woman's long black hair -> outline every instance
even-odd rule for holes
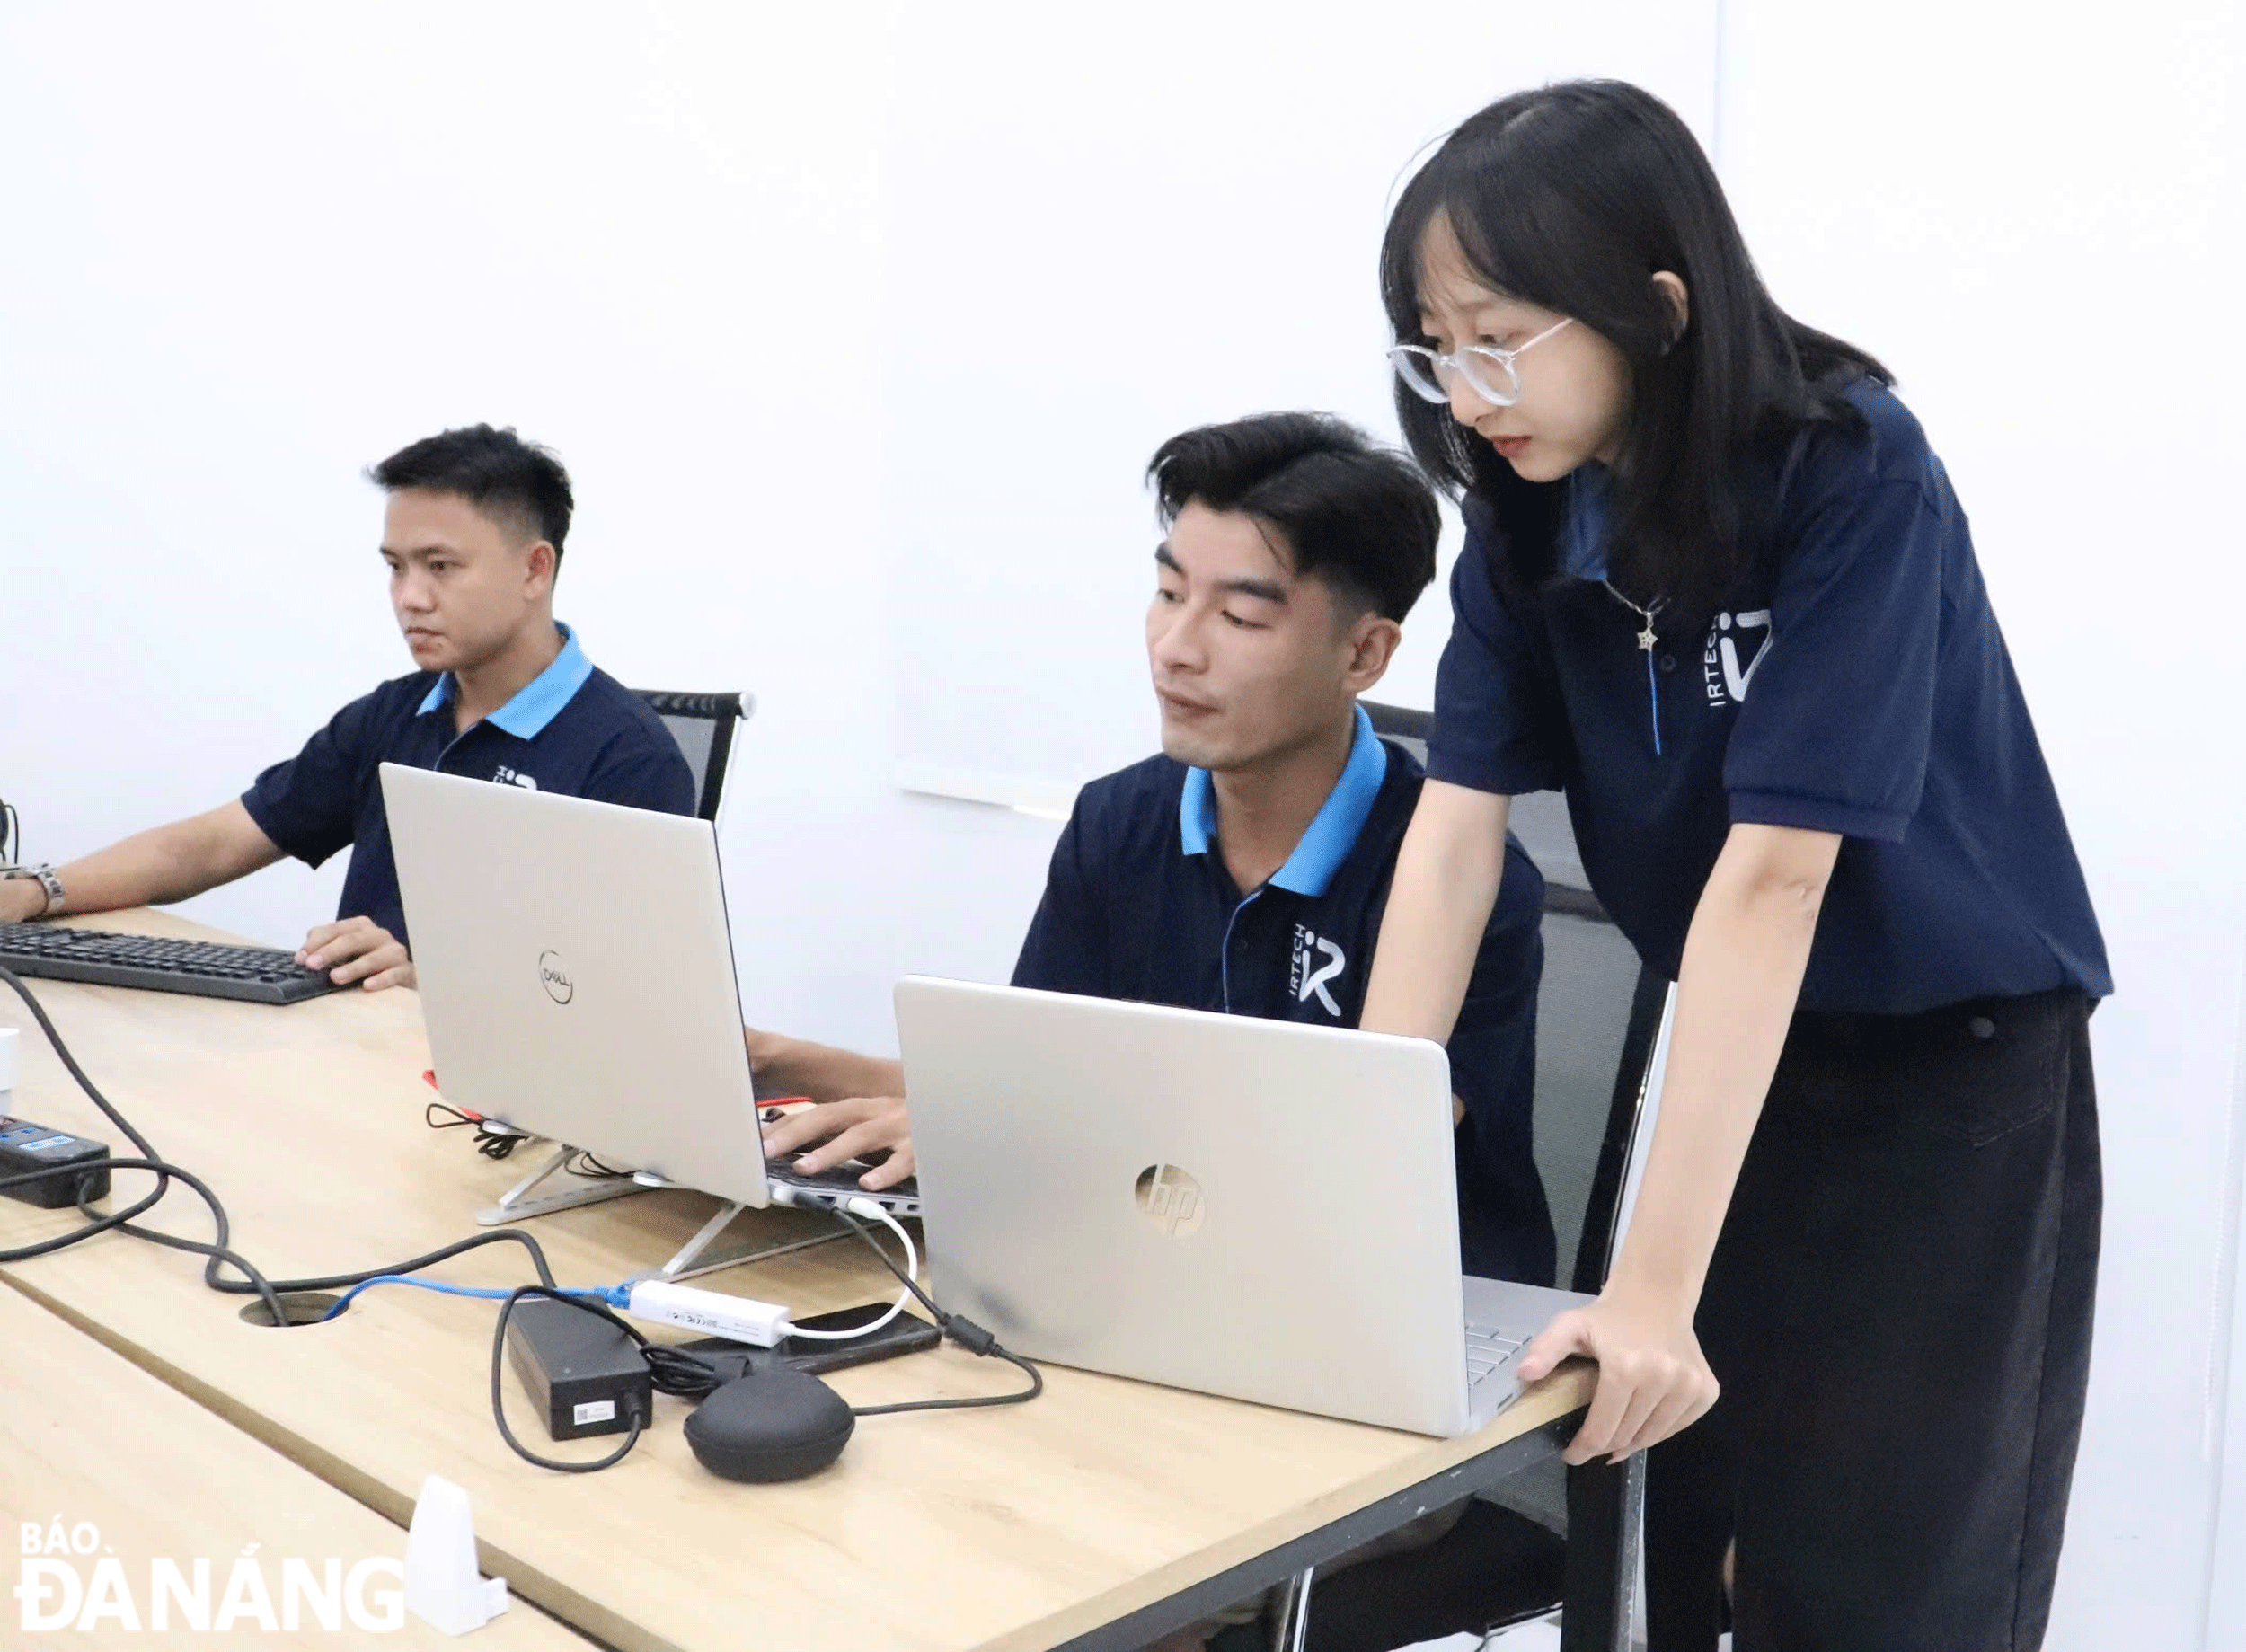
[[[1794,433],[1811,424],[1860,422],[1843,393],[1853,380],[1892,376],[1865,351],[1794,321],[1774,304],[1755,269],[1711,164],[1687,127],[1659,98],[1623,82],[1583,79],[1512,94],[1480,111],[1451,134],[1403,190],[1387,225],[1381,258],[1382,295],[1397,340],[1425,343],[1418,291],[1425,235],[1437,216],[1446,219],[1471,270],[1492,288],[1578,320],[1611,341],[1626,359],[1631,393],[1612,484],[1609,568],[1617,587],[1643,601],[1664,597],[1680,614],[1706,617],[1760,554],[1774,455]],[[1485,441],[1399,384],[1395,402],[1412,452],[1440,485],[1479,499],[1493,513],[1506,544],[1506,571],[1532,583],[1550,573],[1558,486],[1524,481]],[[1682,334],[1651,276],[1666,269],[1684,282],[1689,318]]]

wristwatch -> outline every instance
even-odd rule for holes
[[[43,864],[13,868],[0,875],[0,880],[36,879],[41,885],[45,897],[45,905],[34,917],[43,917],[51,914],[62,906],[64,899],[64,888],[52,864]]]

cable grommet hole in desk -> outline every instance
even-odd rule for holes
[[[336,1294],[306,1292],[282,1294],[279,1299],[285,1316],[286,1326],[292,1328],[323,1322],[340,1300]],[[274,1322],[270,1310],[263,1300],[253,1298],[240,1310],[239,1316],[244,1322],[261,1328],[273,1328]]]

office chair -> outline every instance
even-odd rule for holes
[[[1578,1292],[1595,1293],[1604,1285],[1618,1236],[1622,1197],[1639,1138],[1650,1065],[1670,985],[1646,969],[1586,885],[1564,807],[1556,793],[1516,798],[1512,826],[1547,879],[1543,971],[1538,1003],[1534,1152],[1555,1228],[1563,1281]],[[1470,1504],[1455,1527],[1431,1544],[1366,1560],[1323,1579],[1304,1572],[1278,1591],[1265,1624],[1277,1652],[1376,1652],[1463,1632],[1490,1637],[1556,1611],[1564,1592],[1570,1520],[1614,1532],[1632,1506],[1621,1483],[1634,1468],[1569,1471],[1554,1458],[1521,1472]],[[1423,711],[1366,703],[1375,730],[1423,757],[1430,718]],[[1563,1625],[1564,1642],[1603,1643],[1607,1626]],[[1623,1526],[1620,1548],[1634,1555],[1635,1533]],[[1634,1563],[1620,1581],[1625,1595],[1634,1582]]]
[[[694,776],[697,789],[697,816],[713,823],[718,819],[736,725],[754,712],[754,696],[733,693],[699,693],[641,689],[635,691],[649,703],[676,738]]]
[[[1433,721],[1431,713],[1407,708],[1359,700],[1359,704],[1366,713],[1376,734],[1403,746],[1414,758],[1424,765],[1428,751],[1428,741]]]

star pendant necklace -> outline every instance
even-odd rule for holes
[[[1622,594],[1608,579],[1601,582],[1617,601],[1642,620],[1642,628],[1636,635],[1637,647],[1645,655],[1651,726],[1655,755],[1659,756],[1662,751],[1658,709],[1658,689],[1653,652],[1657,642],[1656,617],[1667,605],[1667,597],[1656,597],[1649,605],[1640,605]]]

